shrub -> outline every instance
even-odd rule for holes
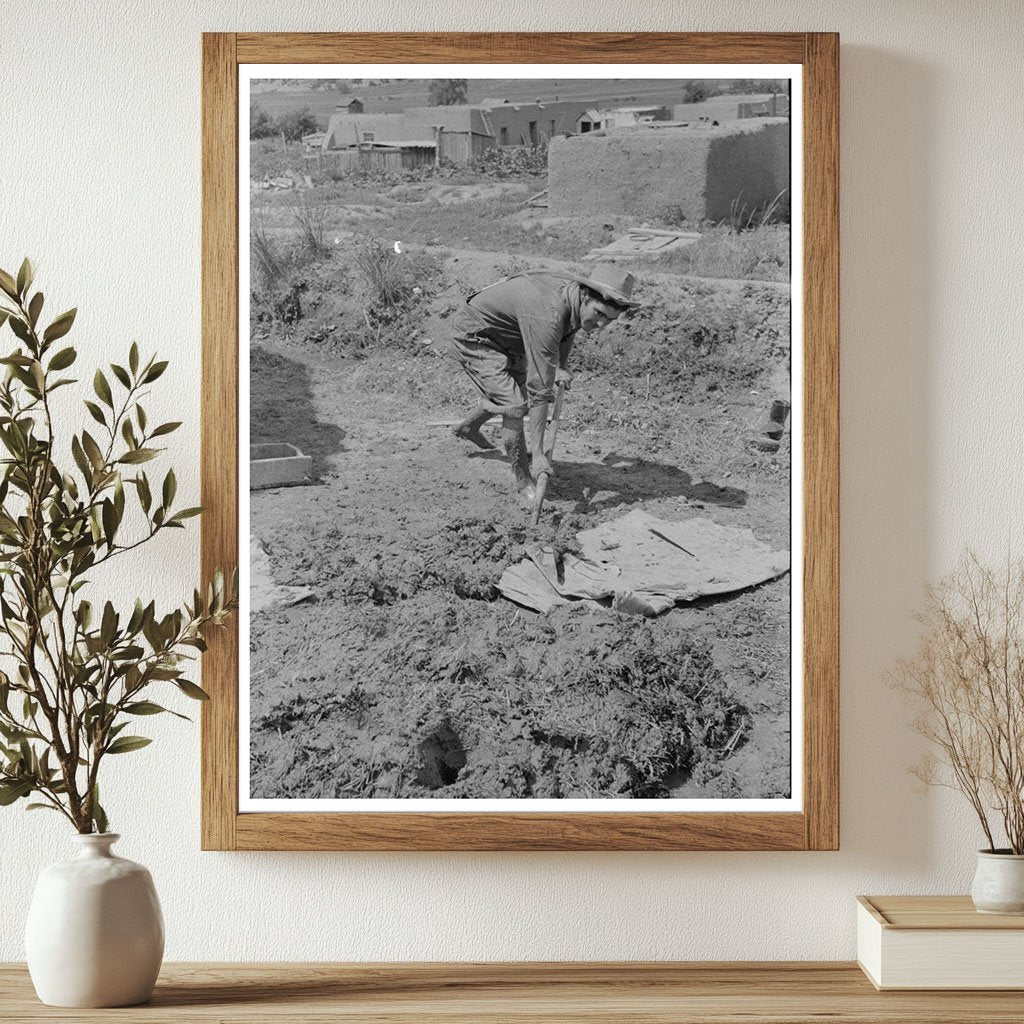
[[[250,108],[250,140],[265,138],[276,133],[274,121],[266,111],[256,103],[251,103]]]
[[[294,111],[280,115],[275,124],[276,132],[282,133],[287,141],[299,141],[305,135],[318,131],[321,126],[307,105],[299,111]]]

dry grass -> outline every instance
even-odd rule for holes
[[[330,252],[326,237],[328,206],[325,200],[316,193],[304,192],[297,199],[294,206],[294,219],[299,231],[300,243],[311,259],[321,258]]]
[[[400,271],[398,255],[379,240],[371,238],[366,240],[356,248],[354,259],[356,267],[362,276],[371,297],[371,305],[377,308],[390,309],[400,304],[407,296],[407,285]]]
[[[936,585],[926,588],[925,608],[917,617],[925,629],[914,658],[899,662],[895,681],[920,711],[913,728],[938,746],[939,757],[930,756],[913,771],[924,783],[961,790],[974,809],[992,851],[996,849],[997,828],[1001,830],[1014,854],[1024,854],[1024,561],[1008,559],[1005,570],[997,571],[983,565],[970,553],[959,568]]]
[[[791,242],[789,226],[784,224],[766,224],[738,233],[725,224],[704,228],[700,239],[692,245],[668,254],[657,261],[635,265],[640,273],[645,268],[665,272],[704,277],[789,282],[791,274],[790,252]]]
[[[278,245],[268,227],[269,220],[267,207],[263,204],[254,204],[251,212],[250,227],[250,240],[252,271],[252,284],[255,291],[262,294],[273,294],[283,279],[285,272],[285,261]]]

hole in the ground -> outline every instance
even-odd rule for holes
[[[421,766],[417,775],[417,781],[426,788],[436,790],[455,782],[461,770],[467,763],[466,753],[461,740],[448,721],[444,721],[429,732],[419,744],[418,749],[421,760]]]

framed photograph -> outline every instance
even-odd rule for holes
[[[237,622],[203,657],[203,848],[251,850],[828,850],[838,844],[838,36],[795,34],[210,34],[203,37],[203,571],[238,564],[242,584]]]

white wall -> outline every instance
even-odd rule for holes
[[[995,558],[1020,541],[1024,289],[1019,286],[1023,221],[1019,58],[1024,38],[1017,0],[844,0],[722,0],[546,3],[386,0],[368,6],[320,2],[88,2],[8,0],[0,43],[0,266],[32,253],[56,305],[82,307],[75,336],[86,364],[122,353],[132,337],[174,359],[155,407],[187,423],[172,449],[184,493],[196,493],[199,378],[199,35],[202,30],[839,30],[842,35],[842,850],[815,854],[362,855],[201,853],[198,848],[198,731],[176,721],[160,724],[157,744],[122,761],[106,795],[126,854],[151,866],[164,903],[170,959],[848,959],[854,952],[853,896],[861,892],[966,892],[978,835],[962,805],[940,791],[921,794],[904,769],[917,747],[884,674],[914,636],[909,616],[924,581],[955,560],[966,542]],[[22,958],[20,934],[34,873],[72,845],[57,818],[0,809],[0,960]],[[172,600],[190,590],[197,569],[196,530],[154,549],[136,571],[138,584]]]

